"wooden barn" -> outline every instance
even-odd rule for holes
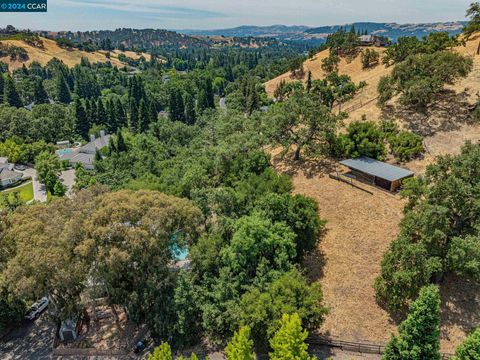
[[[342,161],[339,163],[347,167],[351,170],[352,175],[375,185],[386,190],[393,192],[400,188],[403,180],[414,176],[413,172],[390,164],[367,157],[361,157],[357,159],[350,159]]]

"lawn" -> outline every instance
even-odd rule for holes
[[[24,184],[18,187],[0,192],[0,194],[3,193],[12,193],[17,192],[20,194],[20,198],[25,202],[28,202],[34,199],[33,186],[32,182],[31,181],[29,182]]]

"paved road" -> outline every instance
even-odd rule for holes
[[[53,336],[55,327],[53,323],[47,320],[47,316],[43,315],[40,318],[33,322],[27,321],[7,335],[4,339],[0,340],[0,359],[5,360],[35,360],[52,359],[52,354]]]
[[[24,177],[31,177],[33,182],[34,199],[37,201],[42,202],[46,202],[47,200],[47,195],[46,191],[45,186],[38,181],[37,176],[36,170],[34,168],[28,167],[26,170],[22,171]]]

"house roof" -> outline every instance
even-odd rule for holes
[[[91,154],[82,153],[78,153],[78,154],[70,159],[70,162],[73,163],[81,163],[85,165],[92,165],[94,161],[95,155]]]
[[[359,38],[361,42],[370,42],[374,41],[374,36],[370,35],[361,35]]]
[[[6,168],[2,168],[4,169],[0,169],[0,180],[7,180],[16,179],[20,177],[20,179],[23,175],[22,173],[10,170]]]
[[[0,157],[0,165],[4,164],[8,164],[8,158],[6,157]]]
[[[415,175],[412,171],[408,170],[383,162],[367,157],[361,157],[357,159],[350,159],[339,162],[344,165],[351,169],[356,170],[380,178],[390,181],[395,181],[403,179]]]
[[[95,152],[107,146],[108,146],[111,135],[104,135],[106,136],[99,137],[81,147],[80,152],[94,153]]]

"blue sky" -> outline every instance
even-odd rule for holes
[[[11,24],[17,27],[38,30],[80,30],[113,29],[120,27],[184,29],[212,29],[248,25],[271,25],[276,24],[317,26],[339,24],[357,21],[369,21],[407,23],[463,20],[466,8],[472,0],[234,0],[88,0],[48,0],[48,13],[0,13],[0,26]]]

